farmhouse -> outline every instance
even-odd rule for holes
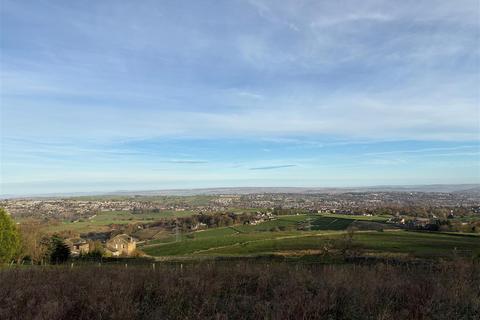
[[[130,236],[126,234],[121,234],[114,237],[107,241],[106,246],[106,252],[112,255],[112,256],[131,255],[135,252],[136,248],[136,244],[137,240]]]
[[[202,229],[208,226],[207,225],[207,224],[200,222],[199,223],[192,225],[190,228],[192,231]]]
[[[256,216],[253,218],[244,222],[244,224],[256,225],[261,223],[265,221],[274,220],[275,218],[272,213],[269,212],[265,213],[257,212]]]
[[[79,238],[73,238],[69,239],[66,239],[65,242],[69,247],[71,252],[71,255],[76,256],[80,255],[81,254],[85,254],[89,252],[90,248],[90,247],[88,243],[85,239]]]

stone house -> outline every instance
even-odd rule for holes
[[[69,246],[70,250],[72,256],[78,256],[81,254],[85,254],[89,253],[90,249],[89,243],[84,239],[80,238],[71,238],[65,240],[65,243]]]
[[[130,236],[126,234],[119,234],[106,242],[106,252],[114,256],[127,256],[131,255],[135,252],[136,248],[136,244],[137,240]]]

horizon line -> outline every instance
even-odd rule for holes
[[[26,194],[0,194],[0,200],[27,198],[56,198],[82,196],[101,196],[130,195],[135,195],[146,196],[139,193],[172,192],[193,192],[198,191],[199,193],[188,194],[191,195],[201,195],[201,191],[218,191],[232,189],[242,190],[253,189],[298,189],[307,191],[310,190],[338,190],[384,188],[411,188],[446,187],[460,187],[462,186],[472,188],[480,187],[480,183],[454,183],[450,184],[444,183],[438,183],[434,184],[388,184],[372,185],[350,186],[317,186],[313,187],[301,186],[245,186],[239,187],[231,186],[215,187],[193,188],[179,188],[130,190],[126,189],[115,190],[95,191],[61,192]],[[446,192],[444,191],[427,191],[430,192]],[[282,193],[280,192],[270,191],[270,193]],[[416,191],[419,192],[427,192],[425,191]],[[251,192],[246,194],[257,193]],[[177,195],[180,196],[188,196],[186,195]],[[410,190],[403,190],[407,192]]]

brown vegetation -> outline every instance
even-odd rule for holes
[[[326,265],[306,265],[279,263],[230,262],[226,261],[189,264],[157,264],[154,270],[151,264],[140,266],[107,266],[10,268],[0,271],[0,319],[203,319],[207,318],[224,319],[451,319],[474,319],[480,317],[480,265],[469,262],[455,262],[433,265]]]

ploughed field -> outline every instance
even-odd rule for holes
[[[334,215],[298,215],[294,216],[282,216],[277,219],[253,225],[244,225],[209,229],[179,236],[171,236],[151,241],[140,247],[143,252],[152,257],[164,258],[187,257],[246,256],[277,255],[287,257],[302,255],[329,255],[341,252],[351,255],[372,256],[387,255],[420,258],[445,257],[452,257],[459,256],[468,257],[480,255],[480,237],[475,235],[420,232],[406,231],[392,228],[385,224],[386,217],[358,217]]]

